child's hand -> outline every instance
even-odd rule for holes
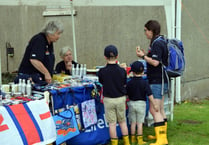
[[[127,67],[126,63],[121,63],[120,66],[121,67],[125,69],[125,71]]]

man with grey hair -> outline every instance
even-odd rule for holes
[[[69,75],[73,74],[72,73],[71,71],[73,64],[75,68],[78,64],[79,65],[78,63],[73,60],[73,57],[71,48],[68,46],[66,46],[64,47],[60,50],[60,56],[63,60],[58,63],[57,64],[55,70],[56,73],[63,73]]]
[[[27,46],[21,63],[19,67],[18,74],[18,75],[15,80],[16,84],[20,78],[23,79],[27,79],[31,78],[34,83],[41,84],[41,85],[51,83],[52,79],[53,70],[55,61],[53,42],[56,42],[60,37],[63,32],[63,26],[61,22],[52,20],[47,23],[41,32],[33,36],[29,42]]]

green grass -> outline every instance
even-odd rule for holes
[[[176,105],[174,107],[174,117],[173,121],[168,121],[168,137],[169,145],[209,145],[209,99],[205,99],[203,100],[197,101],[183,102],[182,104]],[[155,128],[151,127],[144,126],[144,140],[147,141],[147,145],[156,141],[150,141],[147,139],[147,135],[150,134],[154,134],[154,129]],[[119,144],[119,145],[123,145],[123,141],[121,140],[120,139]]]
[[[204,100],[192,102],[184,102],[184,103],[180,105],[176,105],[174,109],[174,120],[173,122],[169,122],[168,127],[168,135],[169,145],[204,145],[209,144],[209,120],[208,122],[209,114],[209,99]]]

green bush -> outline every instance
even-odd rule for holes
[[[16,77],[16,73],[15,73],[5,72],[7,73],[2,73],[2,84],[8,84],[9,82],[13,82],[15,77]]]

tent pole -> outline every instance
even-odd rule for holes
[[[74,59],[77,63],[77,56],[76,43],[75,30],[74,17],[74,13],[73,0],[70,0],[71,10],[72,25],[73,39],[73,45],[74,49],[73,47],[74,55]]]
[[[1,63],[1,53],[2,55],[1,51],[1,47],[0,50],[0,87],[2,84],[2,76]]]
[[[164,0],[164,4],[166,5],[164,5],[166,16],[166,20],[167,28],[168,36],[166,37],[170,38],[174,38],[175,36],[174,37],[175,31],[175,1],[171,0],[167,1],[169,0]],[[173,117],[174,99],[175,81],[175,78],[171,78],[170,86],[171,92],[170,94],[171,98],[169,98],[170,116],[171,121],[173,121]]]
[[[183,1],[179,0],[176,0],[176,38],[180,40],[181,40],[181,2]],[[181,103],[181,77],[177,77],[176,80],[176,101],[177,103]]]

